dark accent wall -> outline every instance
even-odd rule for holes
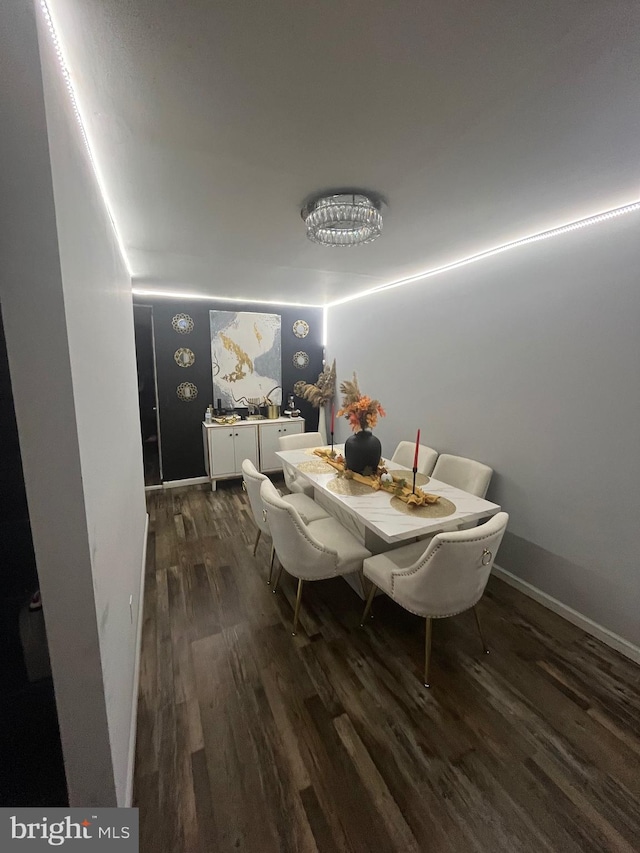
[[[286,407],[287,396],[299,379],[314,383],[323,367],[322,326],[322,309],[257,304],[241,304],[221,301],[189,300],[140,297],[133,298],[136,304],[152,305],[153,315],[163,476],[165,481],[193,478],[205,475],[201,430],[205,410],[210,403],[214,403],[211,359],[209,310],[241,311],[280,314],[281,320],[283,411]],[[305,419],[307,431],[317,430],[318,411],[305,401],[296,398],[296,403]],[[172,328],[172,318],[179,313],[188,314],[195,321],[191,334],[180,334]],[[184,402],[177,397],[176,387],[187,380],[198,387],[198,396],[193,402]],[[178,367],[174,359],[174,352],[181,347],[187,347],[195,353],[195,364],[187,368]],[[293,366],[293,354],[300,350],[307,352],[310,360],[307,369],[299,369]],[[306,338],[297,338],[293,332],[293,323],[300,319],[305,320],[311,328]]]

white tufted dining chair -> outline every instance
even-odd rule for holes
[[[282,569],[298,579],[292,634],[296,635],[303,585],[304,581],[313,581],[345,575],[362,570],[363,561],[372,554],[335,519],[331,516],[305,524],[296,508],[281,497],[271,482],[267,480],[261,484],[261,497],[266,510],[266,517],[280,567],[272,592],[276,592]]]
[[[408,441],[400,441],[390,461],[411,469],[412,470],[415,452],[415,443]],[[418,471],[423,474],[427,475],[431,474],[438,457],[438,452],[432,448],[424,445],[419,445],[418,462]]]
[[[438,458],[432,473],[432,477],[443,482],[481,498],[485,497],[494,470],[488,466],[471,459],[442,453]]]
[[[432,620],[456,615],[472,607],[484,651],[488,653],[475,606],[483,594],[499,547],[505,532],[509,517],[507,513],[499,512],[484,524],[473,529],[436,534],[429,542],[425,550],[424,542],[418,542],[366,559],[363,566],[364,575],[373,583],[362,616],[362,626],[369,613],[376,590],[380,589],[407,610],[426,619],[424,686],[429,687]]]
[[[270,530],[266,520],[264,504],[260,495],[260,488],[264,481],[270,482],[266,476],[258,471],[249,459],[245,459],[242,464],[243,487],[247,494],[255,523],[258,529],[253,551],[254,557],[262,534],[263,533],[270,537]],[[328,513],[311,498],[303,494],[298,493],[283,496],[283,500],[296,508],[302,519],[306,523],[328,517]],[[274,558],[274,550],[272,546],[269,576],[267,583],[271,582]]]
[[[319,432],[307,432],[279,437],[280,451],[294,450],[326,446]],[[283,470],[286,485],[291,492],[303,493],[310,497],[314,494],[313,486],[307,481],[300,477],[295,469],[284,463]]]

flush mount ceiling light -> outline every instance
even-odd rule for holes
[[[382,230],[382,217],[380,211],[380,201],[359,191],[345,191],[332,194],[313,197],[303,208],[301,214],[307,228],[307,238],[323,246],[348,247],[371,242],[379,236]]]

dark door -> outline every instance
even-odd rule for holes
[[[151,306],[134,305],[134,324],[138,378],[139,401],[144,465],[145,485],[159,485],[162,481],[162,472],[158,415],[153,326],[153,312]]]

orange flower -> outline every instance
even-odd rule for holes
[[[378,416],[385,416],[386,414],[379,401],[373,399],[369,396],[360,394],[355,383],[351,385],[350,393],[344,395],[342,408],[337,412],[338,417],[346,417],[353,431],[358,432],[365,429],[375,427],[378,421]]]

